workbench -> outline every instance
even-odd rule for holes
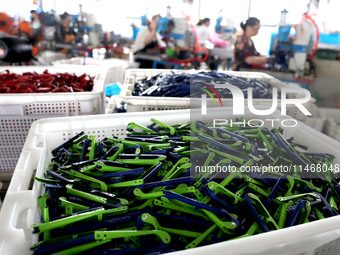
[[[135,60],[136,59],[150,60],[154,62],[152,68],[155,69],[160,65],[166,65],[171,66],[171,68],[181,69],[184,65],[186,67],[190,65],[194,67],[197,61],[198,63],[197,58],[181,59],[177,59],[169,58],[165,54],[161,54],[155,55],[143,53],[139,53],[134,56]],[[217,57],[222,60],[225,60],[227,68],[230,69],[231,62],[233,58],[233,50],[231,47],[223,48],[219,48],[215,47],[215,48],[209,51],[209,54],[214,57]],[[223,68],[226,69],[226,67]]]
[[[216,56],[221,58],[224,59],[231,59],[229,60],[233,59],[234,53],[232,48],[230,47],[224,48],[214,47],[210,52],[212,56]]]
[[[156,69],[158,65],[167,65],[172,67],[170,68],[182,69],[183,66],[187,67],[187,66],[191,65],[194,67],[196,61],[197,63],[197,58],[181,59],[170,59],[164,54],[155,55],[142,53],[139,53],[133,56],[135,57],[133,58],[138,59],[149,60],[153,61],[153,65],[152,68],[155,69]]]
[[[104,48],[105,49],[107,54],[107,58],[110,58],[110,50],[113,49],[113,45],[92,46],[81,46],[70,44],[60,43],[56,43],[55,46],[55,48],[59,48],[68,49],[70,50],[70,57],[74,57],[76,52],[82,52],[86,54],[88,58],[89,57],[93,57],[93,50],[98,49]]]
[[[213,49],[209,51],[209,53],[213,59],[216,57],[221,60],[222,60],[223,64],[223,70],[229,70],[231,67],[231,63],[233,59],[234,55],[233,49],[230,47],[222,48],[218,47],[214,47]]]

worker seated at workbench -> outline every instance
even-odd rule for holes
[[[67,44],[74,44],[75,42],[75,37],[76,33],[74,31],[71,27],[71,16],[66,12],[64,12],[61,16],[60,14],[61,22],[61,23],[57,25],[55,33],[55,37],[56,43]],[[70,50],[69,49],[57,48],[58,51],[66,53]]]
[[[207,45],[211,45],[210,38],[210,33],[209,28],[210,24],[210,20],[209,18],[205,18],[201,20],[196,24],[196,33],[200,48],[201,47],[207,48]],[[209,66],[210,69],[212,70],[216,70],[215,65],[215,64],[211,62],[211,59],[210,52],[207,54],[209,55],[206,61]]]
[[[158,20],[160,17],[160,15],[157,15],[153,16],[147,27],[139,32],[135,41],[135,43],[132,47],[132,50],[134,54],[135,55],[139,53],[144,53],[152,55],[159,55],[166,46],[166,44],[162,41],[161,36],[157,31]],[[140,63],[140,68],[152,68],[153,62],[153,60],[141,59],[137,57],[135,60],[136,62]]]
[[[210,23],[210,19],[208,18],[204,18],[197,23],[196,27],[196,31],[198,39],[200,46],[205,46],[207,40],[208,42],[210,38],[210,33],[209,29]]]
[[[211,42],[214,46],[214,48],[226,48],[232,46],[230,45],[234,43],[234,32],[233,22],[229,19],[225,19],[219,18],[216,25],[215,24],[215,29],[214,33],[210,36],[210,40]]]
[[[261,55],[256,49],[254,43],[251,38],[252,37],[258,34],[261,25],[260,20],[254,17],[250,17],[245,21],[241,21],[240,25],[243,31],[242,35],[237,38],[235,43],[234,54],[234,61],[232,69],[235,71],[239,71],[242,68],[251,68],[254,66],[259,67],[267,63],[270,58],[269,56],[265,56]]]
[[[233,58],[233,51],[231,46],[234,42],[234,33],[233,22],[229,20],[225,19],[219,18],[216,25],[215,24],[215,29],[214,33],[210,37],[210,41],[214,47],[209,51],[210,57],[210,61],[209,65],[212,70],[217,70],[218,66],[225,61],[226,66],[222,67],[225,69],[226,67],[230,68],[231,59]]]

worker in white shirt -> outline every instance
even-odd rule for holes
[[[163,43],[161,36],[157,31],[158,20],[160,17],[160,15],[157,15],[153,16],[147,27],[139,32],[135,41],[135,43],[132,47],[132,50],[134,54],[141,53],[151,54],[155,55],[156,54],[160,54],[160,49],[165,47],[166,45],[164,41]],[[151,68],[152,66],[153,61],[151,60],[141,59],[137,57],[135,61],[140,63],[140,68]]]
[[[210,25],[210,19],[208,18],[204,18],[204,19],[199,21],[196,27],[196,31],[199,43],[202,46],[204,46],[207,41],[209,41],[210,35],[209,27]]]
[[[200,46],[208,48],[210,43],[211,46],[212,45],[210,41],[210,32],[209,28],[210,24],[210,19],[208,18],[204,18],[197,23],[196,28],[196,32],[198,41]],[[211,56],[211,52],[209,49],[209,56],[207,60],[206,59],[206,64],[208,65],[211,70],[215,70],[218,68],[214,60],[213,62],[213,56]]]

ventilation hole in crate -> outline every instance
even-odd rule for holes
[[[14,227],[23,230],[25,234],[25,236],[30,236],[32,231],[32,230],[28,223],[27,225],[27,220],[31,215],[32,217],[32,209],[27,209],[29,208],[22,210],[19,214],[15,223],[14,221]]]
[[[32,174],[28,189],[31,190],[32,190],[34,183],[34,179],[35,181],[34,177],[36,176],[36,169],[34,169]]]
[[[28,132],[24,133],[26,134],[13,134],[13,133],[1,135],[1,141],[0,141],[2,146],[20,146],[22,147],[24,145],[26,138]]]
[[[9,159],[12,158],[18,158],[20,156],[22,148],[18,146],[19,147],[14,147],[2,146],[1,148],[0,146],[1,151],[0,152],[1,158]]]
[[[19,119],[11,119],[13,120],[5,119],[1,120],[0,133],[2,132],[7,133],[18,132],[20,133],[21,132],[26,134],[29,130],[31,125],[34,121],[38,119],[39,118],[34,118],[30,119],[23,119],[25,120]]]
[[[69,111],[70,112],[76,112],[76,108],[78,107],[78,111],[82,110],[81,109],[80,103],[69,102],[67,107],[65,102],[56,102],[52,103],[47,103],[49,104],[43,103],[38,103],[27,105],[25,107],[25,111],[26,115],[30,115],[38,113],[41,114],[47,114],[66,113],[68,107]]]
[[[0,162],[0,171],[13,172],[16,166],[18,158],[14,158],[16,159],[1,159]]]

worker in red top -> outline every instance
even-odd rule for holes
[[[240,25],[243,31],[242,35],[237,38],[235,44],[234,53],[234,57],[233,70],[238,71],[242,68],[251,68],[251,65],[259,65],[267,63],[269,57],[261,55],[258,53],[251,38],[252,37],[258,34],[261,25],[260,20],[254,17],[250,17],[245,21],[241,21]]]

